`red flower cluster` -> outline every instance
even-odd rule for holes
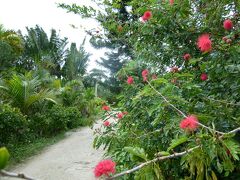
[[[173,5],[174,4],[174,0],[169,0],[170,5]]]
[[[127,80],[127,82],[129,85],[134,83],[134,80],[132,76],[129,76]]]
[[[202,81],[206,81],[208,79],[208,75],[206,73],[202,73],[200,77],[200,78]]]
[[[147,82],[147,77],[149,73],[147,69],[146,69],[142,71],[142,75],[144,83],[146,80]]]
[[[108,121],[104,121],[103,125],[107,127],[110,126],[110,122]]]
[[[116,163],[111,160],[104,160],[100,162],[99,162],[95,168],[94,171],[95,177],[99,177],[103,175],[110,176],[108,175],[113,174],[115,173],[115,169]]]
[[[142,17],[142,20],[145,21],[149,20],[152,16],[152,12],[150,11],[146,11]]]
[[[187,53],[188,54],[186,54],[183,56],[184,60],[188,61],[191,57],[191,55]]]
[[[198,40],[197,44],[199,49],[203,52],[207,52],[211,51],[212,47],[212,43],[210,39],[209,34],[205,34],[201,35],[198,39]]]
[[[124,115],[123,113],[118,113],[117,116],[119,119],[122,119]]]
[[[225,30],[231,30],[233,28],[233,24],[231,20],[228,19],[224,21],[223,26]]]
[[[110,109],[110,107],[105,105],[102,107],[102,110],[109,111]]]
[[[192,131],[196,129],[198,126],[198,120],[196,116],[192,115],[191,115],[187,117],[180,122],[180,128],[185,129],[183,130],[188,130]]]

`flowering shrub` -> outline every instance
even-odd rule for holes
[[[132,60],[120,70],[119,75],[126,78],[122,83],[124,89],[119,97],[120,101],[118,105],[121,110],[127,110],[128,114],[125,118],[112,125],[112,128],[107,128],[96,137],[94,145],[97,149],[103,144],[108,154],[117,165],[115,171],[120,172],[130,170],[121,174],[126,176],[121,177],[119,174],[115,175],[121,179],[212,179],[222,178],[235,179],[240,176],[239,161],[240,150],[238,129],[233,131],[240,126],[240,114],[239,110],[240,90],[239,67],[240,37],[238,6],[237,1],[214,1],[210,0],[202,1],[184,0],[166,1],[141,1],[133,0],[125,2],[121,0],[105,4],[109,14],[103,17],[101,13],[99,17],[103,22],[103,27],[109,32],[108,36],[113,41],[118,40],[130,49]],[[147,21],[141,16],[149,8],[151,8],[151,21]],[[119,23],[124,23],[124,32],[120,35],[115,32]],[[121,13],[129,5],[133,10],[123,17]],[[126,82],[127,77],[134,79],[134,84]],[[226,25],[222,25],[226,18],[231,19],[232,24],[227,21]],[[157,79],[149,79],[153,74],[157,75]],[[183,56],[187,51],[191,56],[186,56],[183,61]],[[197,117],[191,116],[185,116],[192,113]],[[139,16],[143,23],[139,24]],[[148,74],[142,72],[147,69]]]
[[[137,2],[133,1],[135,13],[143,11],[143,4],[147,7],[154,7],[151,12],[155,16],[148,16],[152,19],[147,23],[130,23],[125,35],[132,34],[125,40],[134,48],[135,62],[130,62],[118,73],[122,77],[126,77],[127,82],[121,81],[124,89],[120,96],[119,108],[128,111],[128,116],[112,125],[112,129],[107,129],[97,136],[94,143],[96,149],[102,145],[106,146],[107,153],[117,164],[116,168],[118,172],[133,168],[137,170],[127,176],[127,179],[182,179],[187,177],[191,179],[212,179],[226,176],[233,177],[239,173],[239,143],[236,137],[228,137],[223,134],[240,126],[238,106],[240,97],[239,80],[235,75],[240,72],[237,68],[240,64],[237,60],[239,49],[239,41],[234,37],[239,35],[239,29],[228,21],[224,22],[224,27],[222,27],[223,18],[218,19],[212,14],[211,18],[215,18],[216,22],[203,15],[213,11],[220,5],[212,1],[208,1],[202,4],[195,1],[183,1],[164,1],[161,5],[146,1],[139,7]],[[184,152],[185,156],[162,162],[157,162],[175,153],[179,152]],[[220,3],[222,8],[227,4]],[[154,163],[147,164],[151,159]],[[198,24],[196,19],[203,22]],[[138,170],[139,162],[142,166]],[[187,117],[186,114],[194,114]],[[225,12],[221,12],[223,17]]]

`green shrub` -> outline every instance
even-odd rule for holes
[[[3,146],[7,144],[12,143],[22,142],[26,141],[26,139],[28,131],[28,123],[25,117],[20,111],[18,108],[14,108],[8,105],[0,105],[0,146]]]
[[[49,135],[53,135],[65,130],[75,128],[79,126],[83,125],[83,121],[81,118],[81,114],[79,110],[75,107],[66,107],[59,105],[54,105],[51,109],[47,109],[45,113],[37,113],[33,116],[30,119],[30,129],[37,134],[41,136]]]
[[[44,113],[36,113],[35,115],[30,118],[29,123],[29,127],[32,133],[35,134],[42,136],[50,134],[48,133],[49,129],[51,118],[48,117],[46,113],[42,114]]]

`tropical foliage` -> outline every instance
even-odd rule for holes
[[[159,1],[147,1],[127,0],[107,1],[100,3],[105,8],[105,12],[97,12],[88,7],[84,8],[73,5],[59,4],[63,8],[86,17],[92,16],[100,22],[105,31],[96,37],[109,42],[122,42],[130,51],[132,62],[130,62],[118,72],[118,76],[122,83],[123,89],[119,98],[118,107],[120,111],[128,111],[127,115],[123,116],[118,114],[118,121],[111,124],[108,120],[110,112],[116,119],[116,115],[104,106],[103,110],[107,111],[103,130],[97,134],[94,145],[98,148],[103,145],[107,151],[106,155],[111,158],[117,164],[107,163],[99,163],[94,171],[96,176],[112,175],[116,172],[112,169],[116,167],[116,171],[120,173],[106,179],[218,179],[236,179],[239,175],[239,151],[240,145],[239,134],[240,118],[239,109],[240,90],[239,82],[239,34],[239,3],[235,1],[214,1],[210,0],[202,1],[181,0]],[[101,164],[101,173],[97,170]]]

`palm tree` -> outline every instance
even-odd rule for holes
[[[86,73],[90,54],[88,53],[84,50],[84,47],[85,39],[80,46],[79,50],[77,50],[76,45],[75,43],[72,43],[66,59],[66,61],[64,65],[63,70],[65,74],[65,78],[69,80],[72,80],[82,76]]]
[[[37,69],[43,68],[49,70],[50,74],[53,75],[57,76],[59,79],[61,76],[61,67],[63,64],[67,54],[66,55],[67,51],[66,47],[67,43],[67,38],[65,38],[61,39],[57,33],[56,30],[52,29],[51,32],[50,38],[49,39],[46,33],[41,27],[37,26],[34,28],[27,28],[27,33],[29,33],[25,36],[21,35],[24,42],[25,49],[23,57],[20,60],[21,64],[27,68],[28,70]]]
[[[56,97],[54,92],[48,89],[42,89],[41,86],[41,82],[38,77],[32,77],[31,71],[25,75],[16,75],[18,74],[13,75],[10,79],[2,81],[0,87],[1,93],[1,97],[2,101],[10,102],[13,106],[20,108],[21,111],[26,114],[31,107],[32,107],[34,103],[45,100],[50,101],[54,103],[57,103]]]

